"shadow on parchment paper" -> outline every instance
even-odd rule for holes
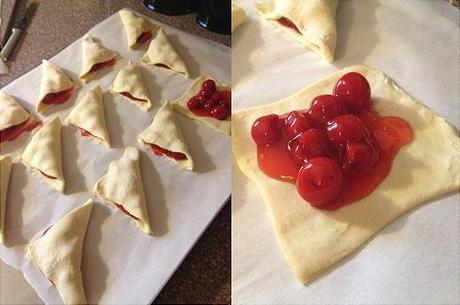
[[[103,92],[103,99],[105,116],[107,128],[108,129],[112,148],[122,148],[125,146],[123,141],[123,137],[124,131],[121,125],[120,115],[118,111],[117,103],[115,100],[116,97],[109,92]]]
[[[340,1],[337,8],[336,20],[337,32],[337,41],[334,66],[342,67],[344,63],[348,67],[350,62],[338,63],[341,59],[345,59],[346,55],[352,56],[354,63],[363,63],[367,57],[372,51],[379,41],[376,31],[377,20],[376,17],[376,11],[379,5],[376,1]],[[365,39],[365,43],[360,43],[358,48],[352,44],[358,44],[358,41],[351,41],[350,36],[355,37],[361,41]],[[367,12],[362,14],[356,14],[356,12]],[[357,35],[359,33],[366,34],[364,35]]]
[[[153,107],[148,110],[150,111],[153,109],[158,108],[162,100],[162,90],[155,80],[156,76],[154,73],[148,73],[146,68],[140,65],[138,65],[142,75],[144,83],[145,83],[148,89],[148,93]]]
[[[61,150],[62,148],[63,171],[65,178],[66,184],[64,194],[71,194],[86,191],[86,180],[84,176],[80,171],[78,167],[77,161],[79,152],[78,151],[77,128],[69,125],[63,125],[61,139],[62,139]]]
[[[169,215],[165,199],[165,194],[164,189],[160,182],[161,181],[160,176],[146,152],[140,150],[140,163],[141,173],[146,201],[151,227],[153,232],[153,236],[159,237],[164,235],[169,231],[168,225]],[[151,184],[146,184],[148,180]]]
[[[186,64],[187,69],[192,79],[200,75],[200,66],[189,52],[186,46],[183,46],[178,37],[177,34],[171,34],[167,36],[170,41],[173,46],[173,47]]]
[[[88,299],[88,304],[99,304],[102,296],[106,289],[106,285],[108,274],[108,268],[99,250],[99,246],[102,239],[102,234],[101,229],[105,221],[111,214],[109,208],[95,202],[92,209],[83,247],[82,264],[82,274],[85,292]]]

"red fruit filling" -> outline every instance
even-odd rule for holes
[[[225,120],[230,117],[231,109],[231,91],[221,91],[217,90],[215,81],[208,79],[202,83],[200,91],[188,101],[187,106],[195,115],[199,116],[203,116],[212,117],[219,120]]]
[[[122,92],[119,94],[121,94],[127,97],[132,100],[146,102],[148,102],[144,99],[142,99],[134,97],[133,95],[128,92]]]
[[[11,141],[15,140],[18,137],[24,132],[29,132],[41,125],[43,123],[40,121],[35,121],[33,122],[29,119],[19,124],[0,131],[0,143]]]
[[[115,206],[122,212],[128,216],[129,216],[137,220],[139,220],[139,218],[133,215],[126,210],[123,206],[123,205],[115,203]]]
[[[289,28],[297,32],[297,33],[302,35],[300,31],[297,27],[290,19],[283,17],[282,17],[277,20],[280,24]]]
[[[106,68],[110,67],[114,65],[116,61],[116,58],[114,58],[105,62],[99,63],[98,63],[92,66],[91,70],[88,72],[91,73],[95,72],[104,68]]]
[[[42,171],[40,170],[39,170],[41,174],[45,176],[50,179],[58,179],[56,177],[48,175]]]
[[[163,68],[170,69],[170,67],[164,64],[160,63],[156,64],[153,65],[155,66]]]
[[[164,155],[165,156],[178,160],[183,160],[187,159],[186,155],[182,153],[177,152],[173,152],[165,149],[159,146],[154,144],[150,144],[152,150],[155,155],[160,156]]]
[[[74,87],[71,87],[71,88],[64,91],[59,92],[55,93],[50,93],[46,95],[42,101],[44,104],[53,105],[57,105],[65,103],[71,96]]]
[[[257,119],[252,126],[251,135],[257,146],[258,163],[261,170],[270,177],[295,184],[299,195],[313,207],[325,210],[334,210],[357,201],[367,196],[383,181],[390,171],[394,157],[401,147],[411,141],[413,137],[411,126],[399,117],[381,117],[373,108],[370,102],[370,89],[366,79],[361,75],[353,72],[344,75],[337,83],[334,90],[334,95],[320,95],[313,100],[310,109],[295,111],[282,115],[270,114]]]
[[[141,34],[137,39],[136,44],[141,45],[139,44],[143,44],[150,40],[152,37],[152,33],[153,32],[149,31]]]
[[[78,128],[79,132],[82,137],[88,137],[93,135],[89,132],[81,128]]]

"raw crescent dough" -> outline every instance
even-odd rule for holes
[[[48,105],[42,102],[47,95],[51,93],[56,93],[69,90],[74,87],[74,83],[69,79],[60,67],[46,60],[42,60],[42,76],[39,96],[38,101],[36,107],[37,112],[42,113],[54,105]]]
[[[12,159],[10,155],[6,155],[1,157],[0,158],[0,243],[5,243],[5,234],[4,229],[5,219],[6,203],[8,187],[10,173],[12,165]]]
[[[18,103],[10,96],[0,89],[0,131],[4,130],[10,127],[18,125],[28,120],[31,116],[29,112],[27,111]]]
[[[124,26],[128,41],[128,47],[132,48],[136,47],[139,36],[146,32],[150,32],[157,28],[157,26],[153,24],[145,18],[141,17],[126,9],[121,9],[119,13],[121,20]]]
[[[189,109],[187,104],[190,99],[194,96],[201,90],[201,86],[204,81],[208,79],[214,80],[216,84],[216,88],[220,91],[231,91],[230,87],[224,84],[219,83],[218,81],[212,78],[208,77],[201,76],[196,79],[193,82],[182,96],[176,100],[172,102],[172,106],[177,110],[188,117],[198,121],[217,130],[226,134],[230,135],[231,127],[231,122],[230,117],[227,119],[222,121],[211,117],[203,117],[197,116]]]
[[[64,192],[65,183],[62,170],[61,151],[61,123],[58,116],[56,116],[49,119],[41,127],[36,130],[27,146],[19,158],[22,163],[30,170],[34,173],[40,176],[53,188],[61,192]],[[49,178],[43,174],[57,178],[55,179]]]
[[[241,169],[258,187],[270,212],[274,230],[281,249],[288,263],[300,281],[307,282],[361,247],[365,242],[386,225],[414,207],[428,200],[433,199],[449,192],[458,191],[460,184],[460,141],[457,131],[442,118],[436,115],[429,109],[412,98],[381,72],[364,66],[353,66],[335,73],[328,77],[315,83],[293,95],[275,103],[235,112],[233,116],[232,148],[237,163]],[[368,196],[357,202],[334,211],[324,211],[313,208],[298,196],[295,185],[278,181],[267,176],[259,169],[257,162],[256,147],[250,135],[251,126],[258,117],[272,113],[282,114],[293,110],[309,108],[308,104],[315,96],[331,92],[336,81],[344,74],[353,71],[363,74],[370,83],[375,109],[383,116],[397,116],[406,120],[413,127],[414,137],[412,142],[402,147],[394,159],[391,172],[381,184]]]
[[[246,14],[244,10],[240,7],[234,4],[232,4],[232,28],[232,34],[235,30],[235,29],[239,27],[245,20]]]
[[[94,188],[95,194],[109,203],[116,205],[122,205],[125,210],[139,219],[130,218],[135,221],[140,230],[148,234],[152,233],[148,216],[139,164],[139,153],[137,149],[133,147],[127,147],[123,155],[120,159],[110,163],[107,173],[98,180]]]
[[[82,129],[90,133],[100,143],[110,147],[110,139],[108,130],[106,125],[104,112],[103,97],[100,86],[97,85],[85,95],[82,99],[69,114],[65,121],[67,123]]]
[[[93,204],[91,199],[80,207],[75,209],[64,216],[51,227],[38,239],[27,246],[25,252],[25,256],[56,288],[64,303],[65,304],[87,304],[82,278],[81,265],[82,252],[84,240]]]
[[[160,28],[157,33],[154,39],[151,41],[147,51],[141,58],[140,61],[145,65],[149,67],[157,68],[162,70],[176,73],[180,74],[186,77],[190,77],[184,62],[173,48],[164,32],[163,28]],[[169,69],[162,67],[154,66],[157,64],[161,64],[165,65],[169,67]]]
[[[118,55],[117,53],[105,47],[98,41],[94,38],[88,34],[83,37],[82,44],[82,65],[80,73],[80,76],[79,76],[83,83],[86,83],[91,80],[98,71],[94,72],[89,72],[95,64],[102,63],[109,61],[117,57]]]
[[[183,160],[177,160],[173,158],[167,158],[177,163],[184,168],[188,170],[193,170],[194,167],[192,157],[186,144],[181,130],[175,120],[173,111],[168,101],[166,101],[158,111],[153,120],[150,126],[139,135],[138,138],[140,144],[150,149],[150,144],[154,144],[159,146],[164,149],[174,152],[183,153],[187,158]]]
[[[127,66],[120,70],[116,76],[110,88],[110,91],[115,94],[118,94],[122,97],[138,106],[142,109],[146,111],[151,107],[152,103],[149,97],[149,95],[144,83],[143,80],[140,68],[135,64],[129,62]],[[144,100],[146,101],[141,101],[133,100],[121,94],[122,92],[126,92],[130,93],[133,97]]]
[[[306,1],[288,0],[267,0],[262,4],[255,4],[256,9],[260,12],[262,16],[290,35],[296,40],[320,55],[330,62],[334,60],[334,54],[336,46],[337,34],[335,16],[338,0],[310,0]],[[302,35],[292,29],[280,24],[277,20],[282,17],[287,18],[294,23]]]

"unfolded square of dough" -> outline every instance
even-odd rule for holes
[[[396,83],[379,71],[365,66],[352,66],[335,73],[280,101],[258,107],[238,111],[233,113],[232,147],[235,160],[243,173],[255,183],[262,195],[270,214],[277,241],[286,260],[300,281],[306,283],[358,249],[369,239],[385,226],[415,206],[450,192],[458,191],[460,184],[460,141],[457,130],[442,118],[404,92]],[[368,196],[354,203],[333,211],[326,211],[313,208],[298,195],[295,185],[270,178],[260,170],[257,161],[256,147],[250,135],[251,126],[258,117],[272,113],[283,114],[295,110],[309,108],[308,101],[321,94],[331,93],[338,78],[351,71],[362,73],[370,83],[374,107],[380,115],[401,117],[411,125],[414,135],[413,141],[402,147],[394,159],[390,173],[380,185]]]
[[[138,44],[138,40],[141,35],[148,33],[152,34],[158,27],[145,18],[141,17],[137,15],[131,11],[126,9],[119,10],[119,14],[122,22],[127,36],[128,42],[128,46],[131,48],[135,48]]]

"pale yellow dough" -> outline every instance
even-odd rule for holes
[[[86,83],[101,73],[111,68],[102,68],[100,71],[90,72],[93,66],[99,63],[103,63],[111,60],[117,57],[118,55],[117,53],[103,46],[100,41],[94,38],[87,33],[82,40],[82,65],[79,77],[83,83]]]
[[[218,81],[209,77],[199,76],[201,77],[196,78],[183,95],[176,100],[172,101],[172,105],[176,110],[189,117],[215,129],[226,134],[230,135],[231,127],[231,117],[221,121],[212,117],[205,117],[197,116],[189,109],[187,104],[190,99],[194,96],[201,90],[201,86],[204,81],[208,79],[215,80],[217,91],[231,91],[231,88],[227,85],[219,83]]]
[[[101,88],[97,85],[86,94],[70,113],[66,119],[65,122],[89,132],[96,141],[109,147],[110,147],[110,139],[108,130],[106,124],[104,111],[103,96]]]
[[[0,131],[4,130],[10,127],[18,125],[26,121],[31,117],[30,113],[26,111],[23,107],[10,96],[0,89]]]
[[[55,116],[46,121],[43,125],[35,131],[30,141],[20,157],[19,158],[24,165],[35,174],[42,177],[51,187],[61,192],[64,192],[65,183],[62,170],[61,149],[61,131],[62,127],[59,117]],[[56,178],[55,179],[49,178],[43,174]]]
[[[460,141],[457,130],[426,107],[412,98],[381,72],[364,66],[352,66],[333,74],[278,102],[254,108],[238,111],[233,114],[232,146],[235,159],[242,171],[257,185],[269,210],[277,240],[288,263],[300,281],[306,283],[361,247],[365,242],[386,225],[419,204],[453,191],[458,191],[460,184]],[[402,117],[412,126],[414,133],[414,140],[401,148],[394,160],[391,172],[379,186],[368,196],[357,202],[334,211],[324,211],[313,208],[299,197],[295,185],[270,178],[260,170],[257,163],[256,148],[250,134],[252,124],[258,117],[272,113],[283,114],[293,110],[309,108],[308,102],[319,94],[330,94],[336,81],[344,74],[351,71],[358,72],[365,76],[370,84],[375,109],[382,115]]]
[[[119,10],[119,14],[122,22],[127,36],[128,42],[128,46],[131,48],[135,48],[137,45],[137,40],[142,34],[146,32],[150,32],[155,30],[159,27],[150,22],[150,21],[144,18],[137,15],[131,11],[126,9]]]
[[[231,23],[232,21],[232,33],[243,23],[244,23],[246,15],[245,11],[240,7],[234,4],[232,4],[231,16],[232,18]]]
[[[337,33],[335,17],[338,0],[310,0],[306,1],[290,0],[266,0],[263,4],[256,3],[255,6],[262,16],[271,22],[299,42],[324,58],[330,62],[334,60],[334,56],[336,45]],[[301,33],[301,35],[295,30],[280,24],[277,20],[282,17],[287,18],[294,23]]]
[[[27,246],[25,252],[25,257],[55,286],[62,300],[66,305],[87,304],[82,278],[81,265],[82,252],[84,240],[93,204],[91,198],[83,205],[70,212],[57,221],[45,234],[38,239]]]
[[[139,151],[134,147],[127,147],[124,152],[123,156],[119,159],[110,163],[107,173],[99,179],[94,187],[95,194],[112,205],[122,205],[125,210],[138,219],[133,218],[127,215],[135,222],[139,229],[148,234],[152,233],[147,211],[142,181],[139,164]]]
[[[12,166],[12,159],[10,155],[0,156],[0,243],[5,243],[5,230],[4,232],[5,219],[6,203],[8,188],[10,174]]]

